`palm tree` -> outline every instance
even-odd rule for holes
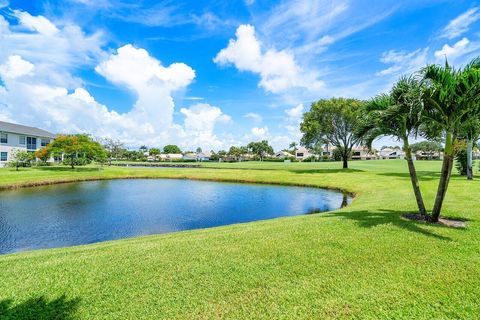
[[[412,152],[409,141],[409,137],[416,136],[422,121],[423,99],[423,87],[420,81],[411,76],[404,76],[395,84],[389,94],[383,94],[374,98],[365,105],[364,117],[362,120],[357,134],[362,137],[369,148],[374,140],[381,136],[393,136],[403,143],[403,148],[408,165],[410,177],[420,215],[427,215],[416,171],[412,157]]]
[[[431,218],[432,222],[437,222],[439,217],[445,196],[447,191],[453,165],[454,155],[454,146],[465,122],[465,120],[474,117],[478,117],[478,105],[480,101],[480,68],[477,68],[478,64],[475,60],[463,69],[456,70],[446,62],[444,66],[436,65],[429,65],[422,70],[424,81],[427,87],[424,98],[425,104],[424,112],[426,132],[427,136],[436,136],[443,135],[445,139],[444,157],[440,179]]]
[[[473,149],[473,145],[476,141],[480,135],[480,105],[475,97],[470,97],[466,102],[471,110],[471,111],[466,114],[461,122],[462,126],[461,131],[466,140],[467,150],[467,180],[473,180],[473,168],[472,163]],[[468,73],[470,76],[468,82],[476,81],[474,74],[476,73],[475,70],[480,70],[480,58],[476,58],[470,62],[464,70],[464,73]]]
[[[469,180],[473,180],[473,146],[479,138],[480,134],[480,121],[479,117],[472,116],[466,119],[462,123],[462,127],[459,136],[466,140],[466,145],[467,165],[466,169],[467,179]]]

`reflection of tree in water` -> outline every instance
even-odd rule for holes
[[[349,198],[348,194],[344,193],[343,192],[343,196],[341,206],[340,208],[343,208],[347,206],[348,204],[348,200]]]
[[[327,211],[336,210],[337,208],[328,209],[324,207],[325,208],[311,208],[306,211],[305,214],[314,214],[323,212]],[[349,203],[350,195],[347,193],[343,193],[342,201],[339,209],[342,208],[346,207]]]
[[[75,319],[74,313],[78,307],[80,300],[79,298],[71,299],[67,299],[64,294],[56,299],[48,301],[45,297],[41,296],[42,297],[31,298],[17,305],[13,305],[13,300],[9,299],[0,300],[0,319],[18,319],[47,320],[60,319],[64,320]]]

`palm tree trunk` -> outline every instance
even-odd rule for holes
[[[412,157],[412,153],[408,141],[404,140],[404,149],[409,170],[410,177],[415,196],[420,215],[426,216],[427,214],[419,185],[419,181],[417,175],[414,163]]]
[[[469,180],[473,180],[473,168],[472,164],[473,142],[471,139],[467,139],[467,179]]]
[[[435,200],[434,207],[432,211],[431,222],[437,222],[439,217],[448,186],[450,178],[453,165],[453,136],[451,132],[447,132],[445,146],[444,157],[440,179]]]
[[[348,169],[348,157],[347,155],[343,155],[342,157],[343,165],[343,169]]]

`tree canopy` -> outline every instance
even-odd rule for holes
[[[164,146],[163,151],[166,154],[177,154],[181,153],[181,149],[176,145],[173,145],[172,144]]]
[[[248,151],[260,158],[261,161],[263,161],[263,158],[268,155],[274,153],[273,149],[269,144],[267,140],[264,140],[256,142],[251,142],[247,145]]]
[[[63,164],[70,165],[72,169],[76,165],[84,165],[90,163],[92,160],[104,158],[106,154],[105,149],[97,142],[92,139],[89,135],[83,134],[74,134],[70,135],[59,135],[46,147],[49,154],[59,157],[63,157]]]
[[[355,130],[358,124],[358,113],[360,108],[364,103],[360,100],[348,98],[333,98],[331,99],[323,99],[313,103],[309,111],[304,114],[300,129],[303,134],[301,141],[302,144],[308,147],[312,147],[319,145],[329,144],[335,146],[341,155],[343,162],[343,167],[348,169],[348,160],[351,155],[352,148],[360,143],[361,139],[355,134]]]

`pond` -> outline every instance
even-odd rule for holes
[[[339,192],[313,188],[231,183],[168,179],[140,179],[136,180],[115,180],[73,183],[0,192],[0,254],[26,250],[77,245],[130,237],[225,225],[273,218],[306,214],[337,209],[349,203],[352,198]]]

